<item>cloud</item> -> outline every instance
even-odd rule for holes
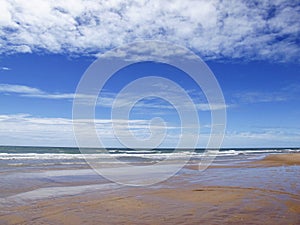
[[[76,146],[75,137],[73,133],[72,119],[66,118],[36,117],[28,114],[2,114],[0,117],[0,145],[24,145],[55,146]],[[300,142],[300,132],[299,128],[284,128],[273,128],[263,129],[259,132],[249,131],[227,131],[225,135],[224,143],[221,147],[272,147],[272,145],[275,147],[298,147]],[[121,135],[126,135],[125,130],[129,127],[134,134],[141,139],[149,136],[149,120],[115,120],[116,126],[121,129]],[[96,119],[95,124],[97,131],[106,147],[120,147],[120,144],[114,136],[112,128],[112,120],[108,119]],[[161,147],[167,147],[174,146],[180,137],[180,127],[168,126],[171,132],[168,134],[166,143]],[[205,147],[210,134],[202,132],[198,134],[192,133],[187,135],[191,140],[199,135],[199,147]],[[155,129],[162,129],[158,125]],[[88,121],[80,121],[84,123]],[[202,125],[208,127],[210,125]]]
[[[293,100],[297,100],[300,93],[300,85],[296,84],[290,84],[292,85],[285,86],[281,88],[280,88],[276,91],[267,91],[269,92],[263,91],[242,91],[238,93],[233,94],[233,101],[237,101],[239,103],[247,103],[245,104],[252,103],[263,103],[280,102],[284,102]]]
[[[225,135],[223,146],[234,147],[257,147],[261,148],[266,147],[270,148],[271,147],[299,147],[300,139],[300,132],[299,128],[295,129],[289,129],[291,128],[285,129],[280,128],[278,129],[271,128],[269,129],[264,129],[259,132],[251,131],[227,131]]]
[[[98,57],[101,57],[107,59],[120,59],[126,61],[131,61],[135,62],[140,61],[157,61],[166,63],[170,63],[179,62],[184,59],[191,60],[199,59],[187,49],[181,46],[176,45],[169,45],[164,42],[154,41],[149,41],[145,42],[139,41],[141,42],[135,42],[126,47],[126,45],[118,47],[118,49],[114,49],[104,54],[101,52],[95,55]]]
[[[0,12],[0,52],[7,54],[33,52],[43,52],[93,55],[133,41],[150,40],[156,40],[167,41],[190,48],[206,59],[240,58],[246,60],[252,60],[261,59],[273,61],[299,61],[300,48],[298,39],[300,30],[299,25],[300,16],[299,12],[300,8],[298,1],[281,0],[271,1],[266,0],[258,1],[251,1],[241,0],[235,1],[207,0],[190,0],[186,1],[178,0],[168,1],[150,0],[130,0],[125,2],[118,0],[108,1],[88,0],[52,1],[34,0],[29,2],[25,0],[10,1],[6,0],[0,0],[1,7]]]
[[[60,146],[74,146],[75,144],[74,137],[72,131],[71,121],[67,119],[61,118],[46,118],[32,117],[27,114],[19,114],[15,115],[9,114],[11,115],[0,115],[0,136],[1,134],[0,143],[3,145],[27,145]]]
[[[0,71],[7,71],[11,70],[11,68],[5,67],[0,67]]]
[[[73,99],[74,95],[73,93],[48,93],[36,88],[23,85],[0,84],[0,95],[1,93],[8,94],[17,94],[21,96],[22,97],[44,98],[47,99]]]
[[[143,99],[133,106],[144,111],[144,109],[152,109],[171,110],[175,108],[169,103],[166,101],[173,102],[181,102],[180,107],[183,108],[190,109],[190,105],[184,101],[184,98],[178,90],[169,88],[167,91],[161,93],[157,92],[153,93],[152,98]],[[40,89],[23,85],[0,84],[0,93],[9,94],[16,94],[22,97],[38,98],[47,99],[58,99],[74,100],[75,94],[73,93],[52,93],[46,92]],[[230,105],[226,105],[215,103],[204,103],[205,99],[199,98],[199,92],[196,97],[193,91],[185,90],[186,92],[190,94],[192,99],[193,99],[195,108],[202,111],[219,110],[224,109],[230,107]],[[117,97],[117,93],[103,91],[97,101],[97,106],[111,108],[116,97]],[[122,103],[116,107],[121,107],[124,105],[132,105],[132,96],[136,96],[139,94],[138,92],[120,96],[122,97],[119,103]],[[94,103],[88,100],[93,100],[93,96],[83,95],[77,94],[76,97],[84,101],[83,104],[92,104]],[[164,101],[157,98],[153,98],[153,96],[166,96],[166,92],[169,98]]]
[[[225,100],[219,99],[213,99],[214,102],[208,102],[208,101],[201,89],[183,89],[182,87],[176,86],[166,82],[155,83],[149,83],[135,87],[128,88],[124,91],[119,93],[107,92],[102,92],[99,97],[97,104],[98,106],[111,108],[117,99],[118,105],[113,107],[120,107],[131,105],[135,107],[135,109],[140,109],[141,111],[148,110],[155,110],[159,109],[169,114],[171,110],[175,110],[176,106],[180,110],[187,112],[192,112],[194,109],[199,111],[203,111],[222,110],[231,107],[231,105],[226,105]],[[144,96],[139,99],[138,96]],[[136,100],[140,101],[135,102]]]
[[[168,113],[170,113],[169,109],[170,110],[175,109],[172,103],[176,104],[176,103],[180,102],[181,104],[177,106],[181,109],[185,109],[186,111],[193,110],[189,102],[186,102],[184,96],[181,95],[181,92],[177,92],[173,90],[168,90],[165,92],[154,92],[152,97],[142,99],[135,104],[134,105],[135,109],[141,109],[143,112],[146,108],[147,110],[154,109],[159,109],[163,110]],[[191,98],[193,102],[193,106],[197,110],[203,111],[220,110],[225,109],[231,107],[231,105],[224,104],[218,103],[209,103],[205,102],[205,99],[199,99],[199,96],[193,96],[192,94]],[[103,92],[100,96],[97,103],[98,106],[111,108],[118,94],[111,93],[107,93]],[[120,96],[118,102],[122,104],[115,106],[116,107],[120,107],[130,105],[132,104],[132,97],[138,96],[138,93],[134,94],[126,95]],[[166,96],[165,93],[169,94],[167,99],[160,99],[159,96]],[[186,90],[188,94],[188,92],[190,91]],[[156,97],[153,96],[158,96]]]
[[[278,102],[283,102],[288,100],[288,96],[284,93],[276,92],[275,93],[265,92],[251,91],[253,92],[246,92],[235,94],[235,98],[238,99],[239,102],[246,103],[259,103]]]
[[[35,117],[28,114],[5,114],[0,116],[0,144],[29,145],[63,146],[75,146],[76,144],[73,132],[73,120],[68,118]],[[113,121],[115,125],[119,130],[119,134],[124,136],[128,135],[127,130],[130,130],[137,138],[146,138],[150,136],[149,124],[149,120],[121,120],[101,119],[96,119],[91,122],[95,123],[96,130],[98,135],[106,146],[120,146],[120,144],[115,137],[112,126]],[[154,125],[152,128],[158,132],[163,128],[159,125]],[[179,127],[168,126],[167,128],[173,130],[180,130]],[[76,121],[75,122],[84,124],[92,121]]]
[[[4,84],[0,84],[0,92],[9,93],[27,94],[41,94],[42,92],[42,91],[36,88],[34,88],[22,85],[16,85]]]

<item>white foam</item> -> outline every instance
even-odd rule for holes
[[[122,150],[112,150],[111,154],[107,153],[85,154],[76,154],[54,153],[0,153],[0,160],[52,160],[50,159],[56,160],[89,159],[108,159],[112,157],[118,158],[119,157],[139,157],[149,159],[159,159],[172,158],[177,159],[189,157],[202,157],[204,153],[203,152],[199,153],[192,151],[186,151],[165,153],[161,153],[154,150],[152,151],[135,151],[137,152]],[[252,154],[273,153],[283,153],[300,152],[300,149],[250,149],[248,150],[244,149],[240,150],[236,149],[236,150],[231,149],[231,150],[214,151],[213,154],[217,156],[233,156],[241,154],[246,155]]]

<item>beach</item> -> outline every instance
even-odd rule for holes
[[[0,223],[5,224],[271,224],[300,224],[300,184],[299,180],[300,164],[300,153],[258,154],[244,156],[240,155],[217,157],[212,166],[203,171],[197,171],[195,161],[192,161],[172,177],[162,182],[147,186],[126,186],[109,181],[100,176],[87,166],[69,165],[68,169],[26,168],[27,171],[20,171],[11,173],[7,170],[1,173],[2,184],[6,181],[6,186],[2,185]]]
[[[300,154],[272,154],[267,156],[262,160],[255,162],[256,163],[267,166],[276,166],[293,165],[300,165]]]

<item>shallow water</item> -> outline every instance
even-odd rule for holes
[[[130,220],[134,224],[146,214],[149,218],[149,224],[156,224],[164,218],[168,218],[169,224],[179,223],[188,220],[191,224],[199,222],[210,224],[227,223],[224,217],[228,216],[228,224],[241,224],[238,218],[249,221],[243,224],[259,224],[263,222],[267,224],[280,224],[285,223],[298,224],[294,221],[300,221],[297,205],[300,205],[300,184],[299,180],[300,166],[253,166],[252,162],[264,158],[269,152],[264,151],[244,150],[242,155],[240,150],[229,150],[217,156],[210,167],[204,171],[200,171],[186,167],[161,182],[149,186],[131,187],[112,182],[91,169],[84,159],[80,154],[57,153],[53,154],[27,153],[18,154],[14,153],[0,153],[0,223],[15,224],[19,223],[13,215],[23,207],[20,216],[24,224],[32,224],[34,218],[38,217],[36,225],[43,222],[43,216],[39,218],[36,213],[44,213],[61,207],[74,216],[71,212],[77,207],[76,203],[83,196],[95,196],[90,199],[84,197],[84,201],[91,201],[109,196],[113,199],[126,199],[127,208],[129,203],[136,207],[141,204],[150,205],[131,212],[124,211],[116,212],[117,204],[111,207],[116,218],[106,218],[104,210],[107,206],[99,202],[95,203],[99,209],[94,209],[93,217],[98,218],[95,223],[86,218],[89,224],[97,224],[103,217],[115,224]],[[135,163],[135,171],[110,162],[108,156],[103,158],[101,171],[112,174],[117,174],[123,183],[140,184],[146,184],[150,181],[164,177],[167,172],[177,167],[176,163],[180,161],[181,154],[175,154],[171,163],[157,167],[149,165],[149,158],[154,160],[161,159],[168,153],[150,153],[145,156],[145,151],[135,158],[132,153],[121,153],[119,149],[116,154],[130,154],[129,165]],[[192,155],[189,165],[196,165],[200,162],[203,151]],[[203,197],[208,196],[213,193],[221,197],[209,203],[201,202]],[[193,202],[194,190],[200,192],[198,203]],[[226,195],[230,196],[234,194],[238,195],[230,200],[222,200]],[[38,209],[37,204],[47,204],[52,203],[43,209]],[[179,200],[177,199],[181,192],[187,192],[186,196]],[[93,207],[88,204],[87,208],[83,207],[83,213]],[[93,159],[99,160],[99,155],[89,155]],[[167,197],[172,190],[176,191],[173,197]],[[251,216],[258,221],[249,223]],[[263,221],[265,215],[271,222]],[[166,208],[166,214],[160,212]],[[85,218],[85,214],[81,213],[81,218]],[[144,156],[148,160],[141,160]],[[278,218],[273,221],[269,218]],[[108,199],[109,205],[112,202]],[[98,215],[96,210],[100,210]]]

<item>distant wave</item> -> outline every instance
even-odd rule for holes
[[[179,158],[188,156],[195,157],[202,157],[205,149],[196,149],[195,151],[184,149],[186,150],[178,150],[174,152],[170,149],[146,150],[141,150],[117,149],[109,149],[108,151],[100,150],[90,150],[91,154],[70,153],[70,148],[48,148],[42,149],[38,147],[31,147],[32,152],[28,152],[27,146],[25,154],[21,149],[19,153],[12,153],[8,150],[6,153],[2,146],[0,149],[0,160],[61,160],[84,159],[86,158],[91,159],[103,158],[120,157],[138,157],[155,159],[172,158]],[[217,156],[226,156],[249,155],[261,154],[278,153],[285,153],[300,152],[300,148],[291,148],[287,149],[279,148],[275,149],[222,149],[217,152],[215,152]],[[54,149],[55,149],[54,153],[48,153]],[[57,151],[61,151],[58,154]]]

